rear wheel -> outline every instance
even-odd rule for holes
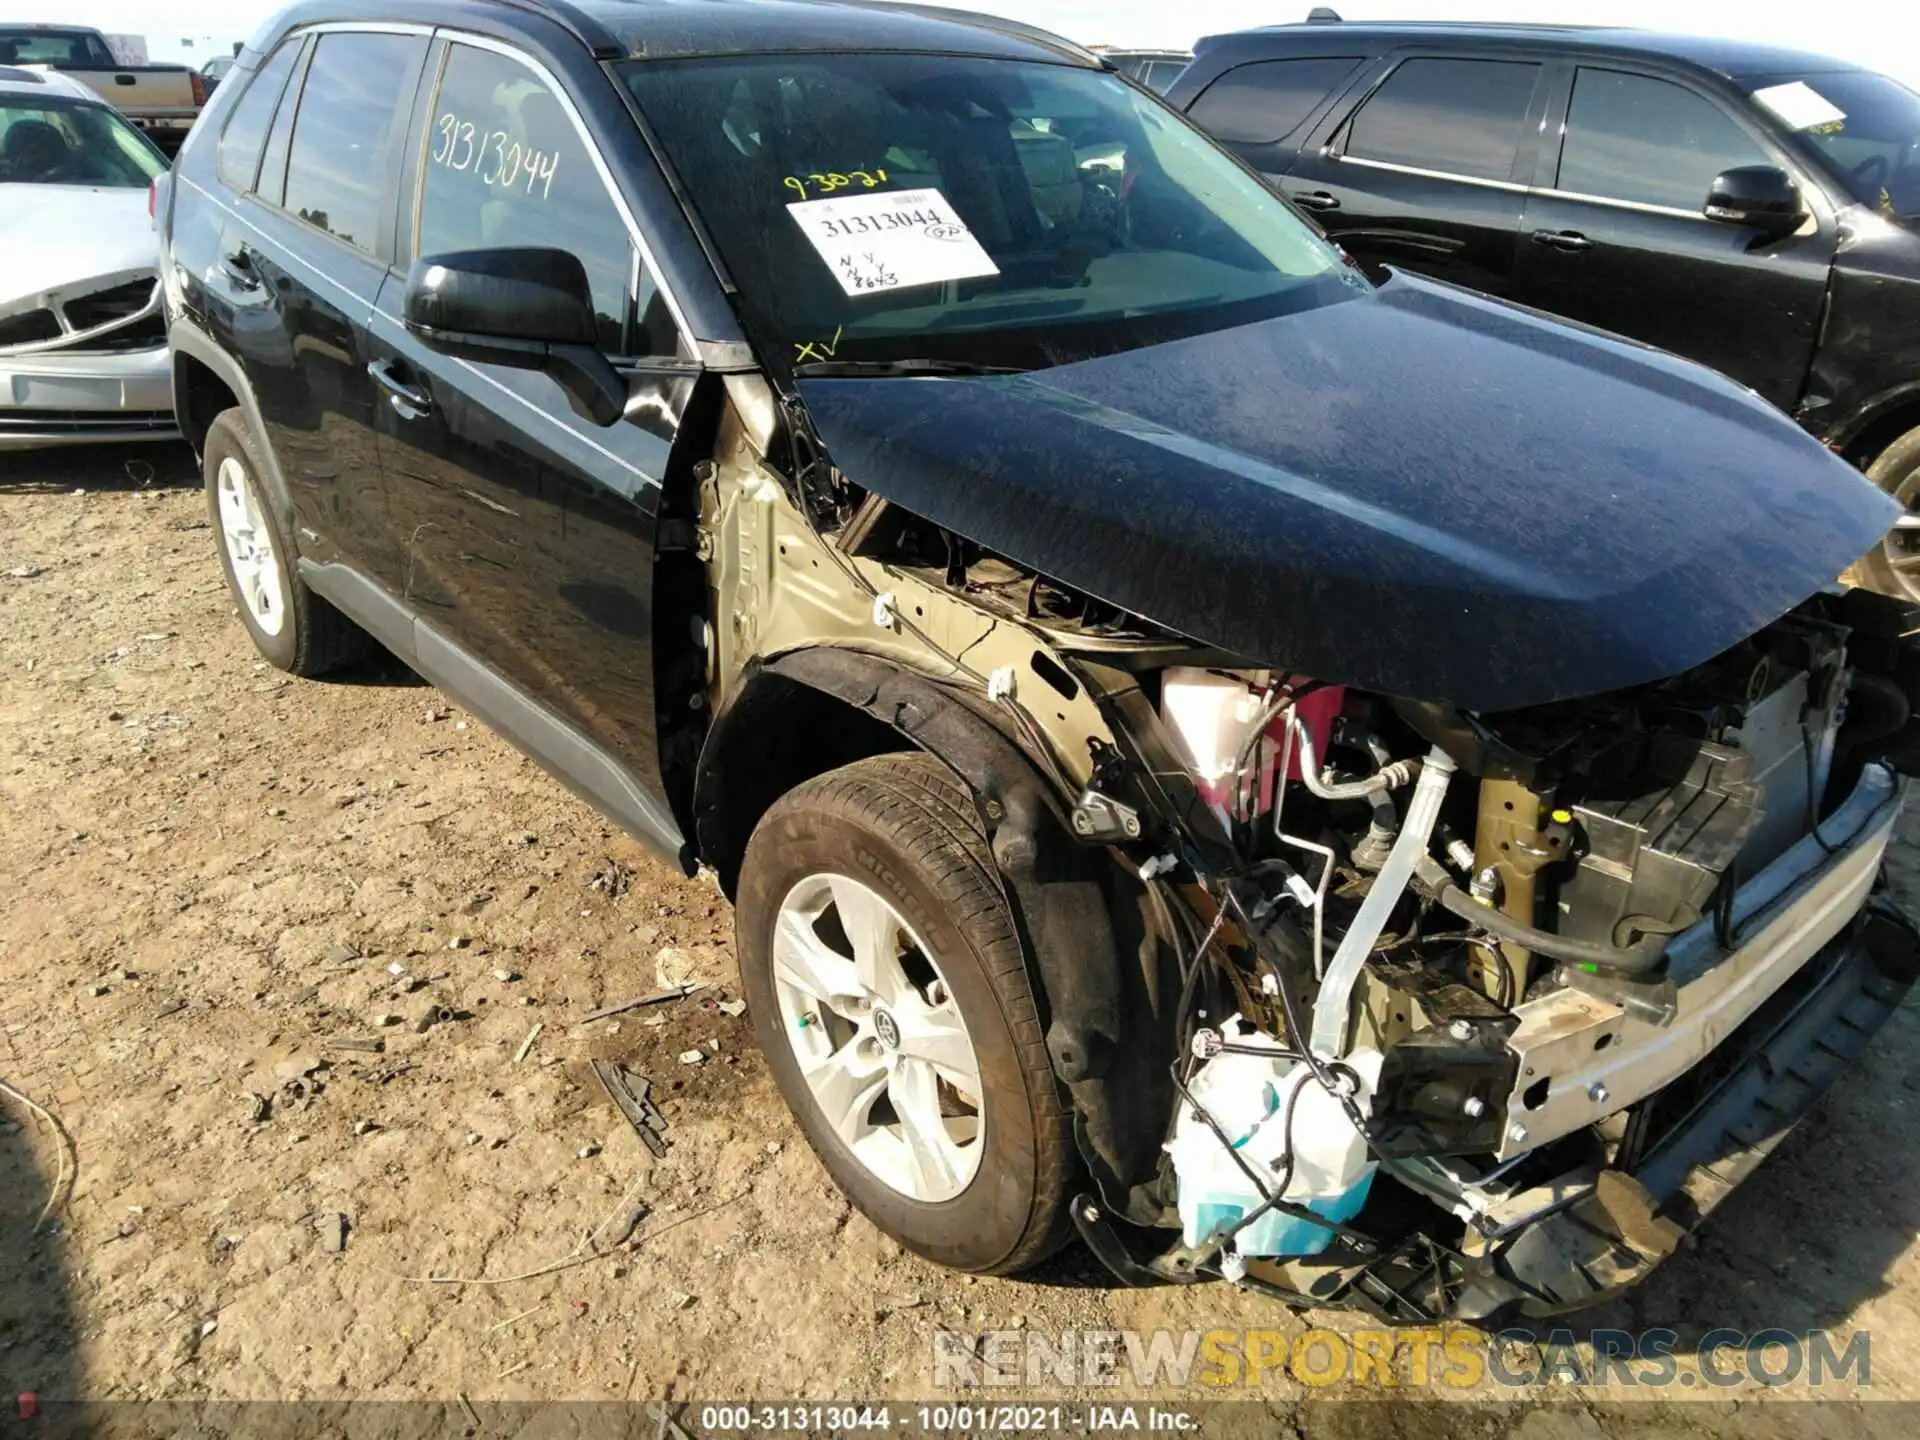
[[[1861,571],[1873,587],[1903,598],[1920,605],[1920,530],[1895,530],[1862,562]],[[1902,504],[1910,516],[1920,516],[1920,428],[1906,434],[1882,451],[1867,471],[1868,478]]]
[[[295,553],[267,498],[259,444],[247,425],[243,411],[235,407],[214,418],[204,445],[204,476],[210,516],[219,538],[222,566],[242,621],[260,654],[278,668],[301,677],[322,675],[364,656],[370,642],[364,632],[306,586],[297,573]]]
[[[774,1078],[823,1164],[854,1205],[907,1249],[968,1272],[1008,1273],[1038,1262],[1062,1239],[1073,1153],[1069,1117],[1047,1059],[1039,1013],[1022,948],[967,791],[943,766],[925,755],[890,755],[856,763],[802,785],[775,804],[756,829],[743,864],[737,909],[738,947],[746,992]]]

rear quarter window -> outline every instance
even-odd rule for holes
[[[1220,76],[1188,108],[1192,119],[1217,138],[1230,143],[1260,145],[1276,143],[1291,136],[1321,102],[1348,79],[1363,60],[1358,56],[1322,57],[1318,56],[1258,62],[1237,67]]]
[[[217,152],[217,172],[223,183],[245,192],[253,187],[265,138],[302,42],[297,38],[284,41],[252,77],[233,108],[221,136]]]

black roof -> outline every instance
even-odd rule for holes
[[[493,25],[520,28],[520,20],[536,18],[561,26],[600,58],[672,58],[782,52],[878,51],[959,54],[1100,66],[1100,58],[1069,41],[1021,22],[918,4],[877,3],[873,0],[295,0],[293,6],[265,24],[255,44],[299,24],[382,20],[457,25],[461,17],[486,16]]]
[[[867,0],[578,0],[578,8],[604,26],[632,55],[658,58],[745,53],[808,51],[875,51],[982,54],[1011,59],[1073,60],[1087,65],[1100,63],[1089,52],[1043,30],[1019,22],[931,6],[871,3]]]
[[[1814,52],[1735,39],[1635,29],[1598,26],[1428,22],[1322,23],[1263,27],[1205,38],[1196,49],[1204,53],[1230,46],[1236,55],[1270,52],[1336,54],[1358,42],[1379,48],[1408,41],[1566,47],[1584,51],[1671,59],[1733,79],[1748,79],[1778,74],[1858,70],[1862,67]]]

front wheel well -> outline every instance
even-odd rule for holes
[[[225,411],[239,405],[240,401],[231,388],[205,363],[185,353],[176,352],[173,359],[175,404],[180,429],[197,456],[203,456],[207,434],[215,418]]]
[[[836,696],[775,672],[756,673],[720,720],[701,757],[694,798],[695,829],[701,859],[716,871],[725,894],[733,899],[749,839],[760,820],[779,798],[808,780],[863,759],[916,748],[899,731]]]
[[[1887,448],[1906,434],[1920,428],[1920,396],[1912,396],[1876,417],[1849,440],[1842,451],[1843,457],[1862,471],[1866,471]]]

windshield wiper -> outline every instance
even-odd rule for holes
[[[952,376],[958,377],[1025,374],[1024,367],[983,365],[970,362],[921,358],[892,360],[830,360],[805,362],[794,367],[793,374],[799,378],[926,377]]]

